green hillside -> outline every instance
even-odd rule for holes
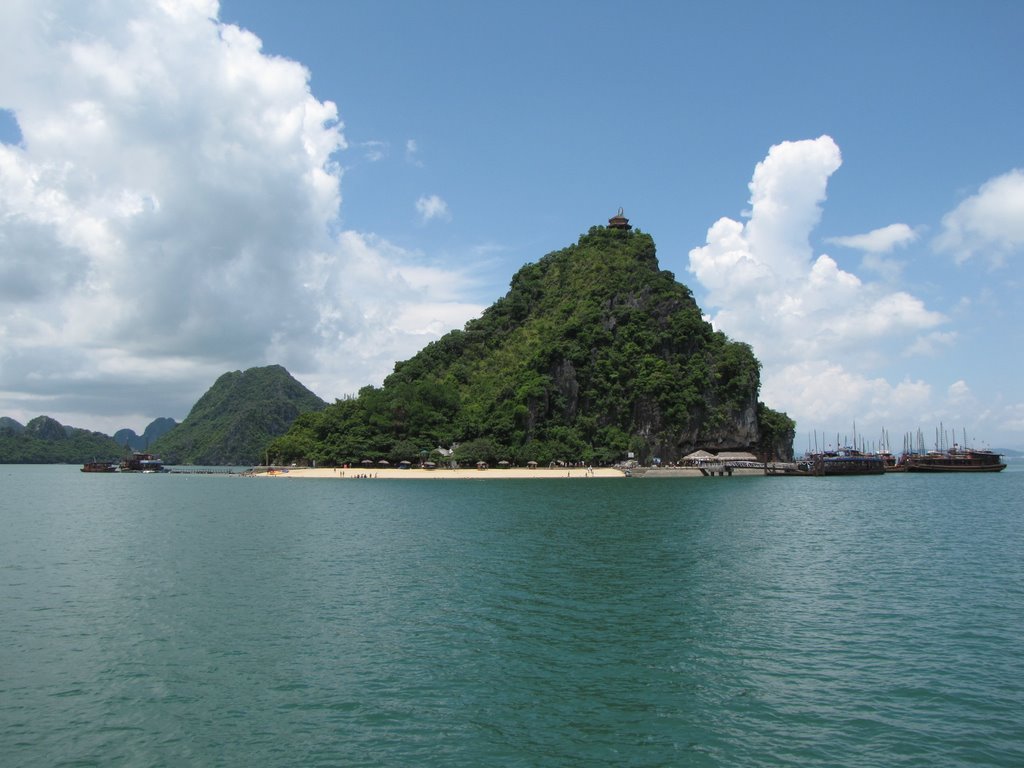
[[[84,463],[88,461],[117,459],[122,453],[121,447],[110,437],[101,433],[65,426],[48,416],[38,416],[23,427],[17,422],[5,416],[0,425],[0,464],[27,463],[35,464],[48,463]]]
[[[270,443],[270,455],[279,461],[310,460],[326,465],[383,459],[416,461],[431,449],[459,444],[455,456],[463,461],[581,461],[610,464],[632,453],[640,460],[674,460],[697,448],[755,450],[760,454],[791,456],[794,422],[758,403],[759,365],[748,345],[732,341],[706,324],[689,290],[658,266],[653,238],[638,231],[594,227],[575,244],[523,267],[512,279],[509,293],[460,330],[453,331],[397,366],[380,388],[366,387],[355,397],[298,418],[288,434]]]
[[[238,465],[254,464],[262,460],[265,447],[271,439],[283,434],[300,414],[323,409],[327,404],[296,380],[280,365],[224,373],[195,404],[184,421],[150,445],[150,450],[169,464]]]

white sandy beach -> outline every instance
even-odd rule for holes
[[[428,480],[450,480],[454,479],[471,480],[504,479],[569,479],[622,478],[627,476],[623,471],[610,468],[564,468],[507,468],[465,469],[438,468],[434,469],[362,468],[302,468],[274,469],[267,472],[258,472],[253,476],[291,479],[300,478],[372,479]]]

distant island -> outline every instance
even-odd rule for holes
[[[443,454],[445,461],[519,464],[561,462],[606,465],[632,458],[641,463],[676,461],[696,449],[749,451],[764,459],[791,460],[795,424],[789,417],[758,402],[760,366],[748,344],[731,340],[704,321],[689,289],[659,267],[653,238],[632,228],[621,212],[605,226],[595,226],[576,243],[521,268],[512,279],[509,292],[461,330],[452,331],[394,369],[380,387],[366,386],[355,396],[297,418],[287,433],[271,442],[267,449],[271,462],[339,466],[363,462],[422,463]]]
[[[132,430],[127,428],[119,430],[113,434],[113,438],[119,445],[134,451],[147,451],[154,442],[175,427],[177,423],[173,418],[163,417],[156,419],[146,427],[142,435],[138,435]]]
[[[146,451],[160,454],[166,464],[250,465],[260,463],[269,440],[284,433],[301,413],[326,407],[326,403],[293,378],[281,365],[271,365],[224,373],[196,403],[182,424],[166,417],[154,420],[140,436],[130,429],[118,430],[113,437],[64,425],[46,416],[39,416],[23,426],[9,417],[0,417],[0,463],[79,463],[114,460],[134,451]]]
[[[9,417],[0,417],[0,464],[81,463],[95,459],[107,459],[119,456],[124,449],[111,437],[101,433],[62,425],[56,420],[41,414],[24,425]]]
[[[328,405],[298,381],[281,365],[271,365],[223,374],[195,404],[184,421],[155,442],[150,450],[158,454],[169,464],[228,465],[248,465],[262,463],[267,445],[274,438],[284,434],[301,414],[318,412]]]

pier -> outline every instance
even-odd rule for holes
[[[169,474],[208,475],[239,475],[245,472],[230,468],[175,468],[167,470]]]

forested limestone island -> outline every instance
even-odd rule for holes
[[[0,464],[81,463],[95,459],[115,458],[121,454],[121,446],[111,437],[101,433],[63,425],[51,417],[40,415],[24,425],[9,417],[0,417]]]
[[[559,461],[606,465],[622,461],[631,454],[641,463],[674,461],[697,449],[750,451],[767,460],[791,460],[795,424],[790,418],[759,403],[760,366],[748,344],[732,341],[705,322],[690,290],[658,265],[653,237],[629,227],[621,212],[605,226],[595,226],[575,244],[526,265],[513,276],[509,292],[461,330],[452,331],[396,367],[380,387],[368,386],[322,410],[299,415],[287,433],[268,444],[270,461],[312,463],[322,466],[357,464],[364,460],[419,463],[438,447],[453,448],[456,461],[544,465]]]
[[[124,428],[115,432],[112,438],[127,450],[138,451],[147,451],[154,442],[177,426],[177,422],[173,418],[165,417],[160,417],[151,422],[144,431],[142,435],[137,435],[132,429]]]
[[[149,450],[159,454],[169,464],[218,465],[253,465],[264,460],[266,444],[272,439],[285,433],[300,414],[324,409],[328,405],[298,381],[281,365],[267,365],[222,374],[194,405],[185,419],[153,443]]]
[[[159,454],[165,464],[252,465],[263,459],[268,441],[285,433],[299,413],[325,408],[327,404],[295,379],[281,365],[270,365],[222,374],[193,406],[185,420],[179,425],[173,418],[161,417],[151,422],[141,436],[126,428],[117,431],[113,438],[103,434],[65,426],[46,416],[37,417],[24,426],[9,417],[0,417],[0,463],[83,463],[93,461],[115,461],[133,451],[144,451]]]

